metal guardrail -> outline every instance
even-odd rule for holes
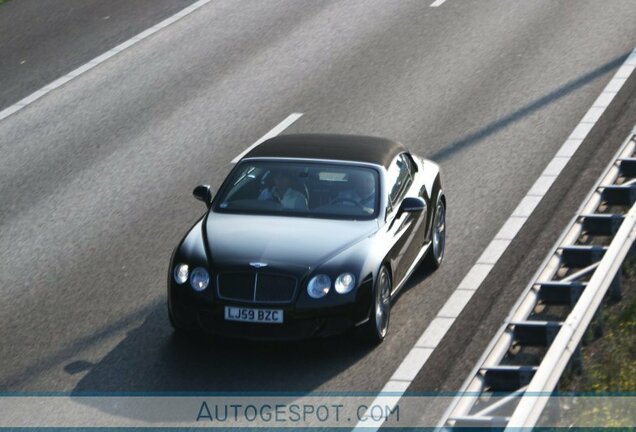
[[[441,420],[439,428],[465,427],[530,428],[535,426],[548,400],[548,395],[553,392],[568,364],[573,361],[580,361],[580,348],[581,341],[607,293],[614,298],[620,298],[620,271],[622,264],[636,237],[636,129],[635,127],[584,202],[514,306]]]

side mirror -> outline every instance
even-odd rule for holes
[[[406,197],[402,202],[399,209],[399,213],[405,212],[410,213],[420,213],[426,210],[427,205],[425,200],[419,197]]]
[[[199,200],[204,202],[209,209],[212,203],[213,195],[212,197],[212,192],[209,185],[200,185],[194,188],[193,193],[194,197]]]

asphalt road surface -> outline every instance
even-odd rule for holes
[[[379,391],[432,319],[636,44],[636,8],[633,1],[560,1],[448,0],[436,9],[421,0],[323,2],[216,0],[0,122],[0,390],[9,391]],[[284,133],[307,132],[356,133],[391,137],[441,164],[449,203],[447,256],[441,269],[430,276],[418,271],[393,307],[389,339],[374,350],[352,340],[350,336],[288,344],[233,341],[184,341],[173,336],[165,308],[166,275],[171,249],[205,208],[190,195],[195,185],[209,182],[216,189],[230,168],[231,159],[294,111],[305,114]],[[110,47],[101,37],[91,37],[92,25],[77,30],[72,19],[67,26],[34,31],[18,26],[10,29],[21,42],[1,57],[0,98],[4,107]],[[414,385],[423,390],[458,387],[480,350],[469,341],[490,339],[479,320],[490,320],[494,329],[524,285],[522,276],[506,297],[510,302],[480,301],[481,289],[470,302],[480,305],[479,316],[458,321]],[[53,64],[38,47],[52,33],[65,33],[81,31],[83,57],[73,57],[74,65]],[[164,2],[159,14],[149,10],[155,2],[141,2],[135,14],[119,13],[124,21],[108,40],[115,44],[188,2]],[[527,234],[504,255],[531,275],[546,251],[532,252],[536,239]],[[23,51],[43,58],[21,78],[17,68]],[[570,216],[579,202],[556,199],[549,211]],[[44,2],[38,13],[44,20],[70,1]],[[594,171],[602,154],[589,150],[577,163]],[[20,12],[20,0],[0,6],[0,22]],[[553,219],[545,215],[529,220],[538,236]],[[557,182],[560,191],[578,188],[575,174]],[[63,39],[50,50],[75,53],[74,42]],[[496,268],[504,286],[514,279],[513,268]],[[124,9],[126,2],[108,2]]]
[[[151,26],[161,19],[174,13],[193,2],[193,0],[40,0],[16,0],[1,5],[0,18],[0,109],[16,102],[61,76],[91,60],[96,56]]]

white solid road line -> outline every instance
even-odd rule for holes
[[[575,128],[554,157],[481,255],[452,294],[409,352],[371,405],[390,406],[392,410],[397,404],[402,396],[461,312],[510,244],[573,155],[636,67],[636,47],[634,49]],[[380,428],[384,420],[368,421],[373,418],[369,415],[367,421],[357,423],[355,430],[374,431]]]
[[[266,140],[270,138],[274,137],[278,135],[292,124],[301,117],[304,113],[292,113],[271,130],[260,138],[250,146],[232,160],[233,165],[236,163],[251,150]]]
[[[50,92],[58,88],[102,63],[119,53],[154,34],[158,31],[174,23],[210,2],[212,0],[200,0],[183,9],[166,19],[131,38],[99,56],[52,82],[12,105],[0,111],[0,120],[2,120],[34,102]]]
[[[442,5],[446,0],[435,0],[431,5],[430,3],[430,7],[438,7]]]

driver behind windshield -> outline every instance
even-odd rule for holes
[[[336,201],[346,204],[349,200],[351,204],[356,204],[362,207],[366,212],[372,213],[375,207],[375,181],[373,176],[369,173],[353,171],[348,176],[348,184],[350,185],[350,189],[339,192]]]
[[[286,209],[307,210],[308,207],[307,198],[300,192],[291,187],[292,177],[290,173],[284,170],[279,170],[273,173],[274,185],[270,188],[264,189],[259,195],[258,200],[272,200],[281,204],[282,207]]]

